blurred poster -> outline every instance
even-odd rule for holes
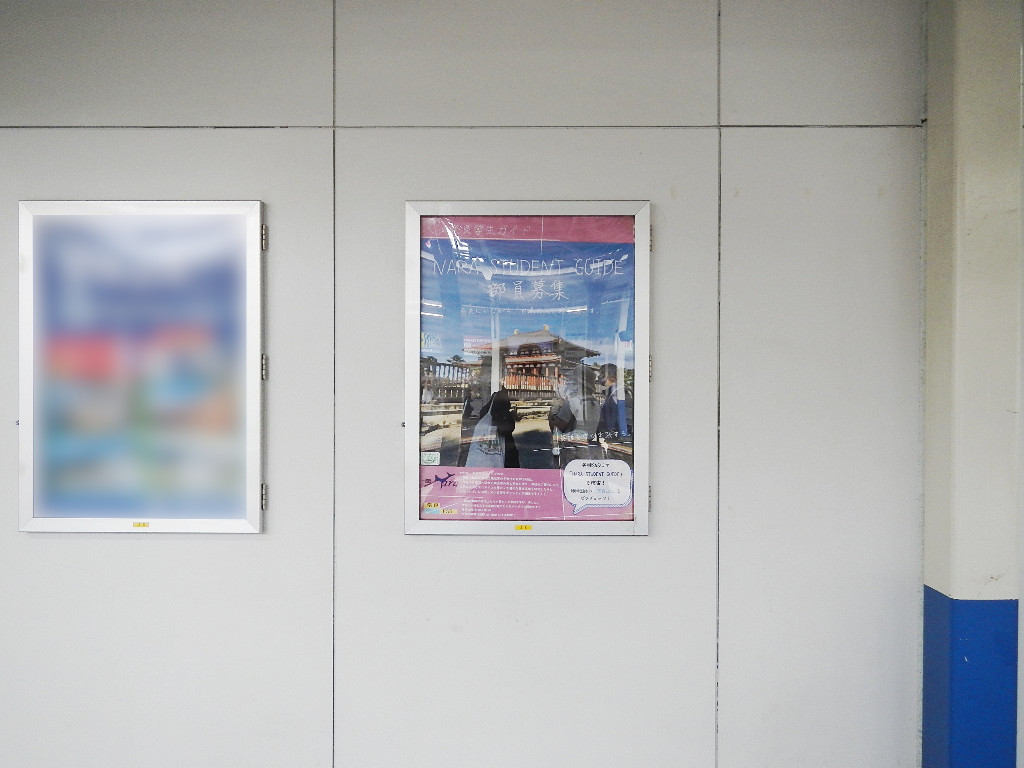
[[[587,522],[636,520],[635,453],[637,446],[637,257],[635,215],[423,215],[419,221],[419,306],[418,518],[422,521]],[[647,382],[647,354],[643,358],[643,384]]]
[[[31,306],[31,409],[32,519],[71,519],[151,521],[158,520],[246,520],[252,516],[252,443],[258,456],[258,422],[247,417],[257,385],[246,375],[252,349],[259,349],[259,259],[253,259],[253,237],[258,238],[258,203],[24,204],[23,236],[30,244],[30,288],[22,294]],[[216,530],[216,525],[188,529]]]

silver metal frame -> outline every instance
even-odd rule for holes
[[[407,201],[405,214],[406,248],[406,297],[405,320],[406,350],[405,393],[405,532],[413,534],[568,535],[646,535],[648,531],[649,497],[649,401],[650,355],[649,335],[650,203],[646,201]],[[424,216],[489,216],[632,215],[635,222],[635,330],[634,428],[633,485],[634,519],[629,521],[603,521],[581,520],[554,521],[420,520],[419,455],[420,385],[420,219]]]
[[[263,297],[262,259],[262,203],[258,201],[22,201],[19,208],[20,288],[19,322],[20,326],[20,436],[20,530],[62,532],[207,532],[254,533],[261,531],[262,482],[263,386],[261,370],[263,343],[262,317]],[[245,357],[245,517],[227,519],[209,518],[181,519],[133,517],[44,517],[35,515],[35,479],[34,468],[35,432],[35,343],[34,218],[40,216],[96,216],[137,215],[237,215],[245,218],[246,295],[245,302],[246,328]]]

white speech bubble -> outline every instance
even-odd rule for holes
[[[574,459],[567,464],[563,473],[563,493],[567,501],[574,506],[574,515],[588,507],[623,507],[632,500],[632,472],[627,462],[616,459]]]

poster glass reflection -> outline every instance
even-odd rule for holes
[[[203,202],[111,202],[29,201],[20,207],[21,479],[21,529],[32,531],[136,531],[257,532],[261,524],[261,204],[257,201]]]
[[[407,533],[532,534],[647,534],[649,204],[645,202],[408,202],[407,206]]]

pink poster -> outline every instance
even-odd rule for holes
[[[422,521],[476,521],[535,522],[634,521],[636,513],[635,465],[637,380],[637,281],[636,224],[634,215],[422,216],[419,221],[418,466],[418,519]],[[646,355],[642,369],[646,385]]]

